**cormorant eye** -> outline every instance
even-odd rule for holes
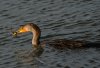
[[[21,25],[19,26],[23,26],[25,25]]]
[[[23,29],[24,25],[20,25],[20,29]]]

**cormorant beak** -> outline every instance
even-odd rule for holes
[[[12,32],[12,34],[14,38],[17,37],[18,33],[16,32]]]
[[[17,32],[19,33],[23,33],[28,31],[24,28],[22,27],[20,27]]]
[[[21,26],[17,31],[13,32],[12,33],[13,37],[17,37],[19,33],[20,34],[23,33],[28,32],[26,29]]]

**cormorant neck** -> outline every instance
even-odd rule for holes
[[[39,46],[39,42],[40,32],[39,28],[37,31],[36,29],[32,28],[33,37],[32,40],[32,45],[35,47]]]

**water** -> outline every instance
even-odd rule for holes
[[[100,0],[1,0],[0,3],[0,47],[0,68],[52,68],[50,67],[55,68],[99,68],[100,66],[100,49],[93,48],[85,49],[70,50],[64,51],[56,50],[49,47],[45,48],[45,49],[42,55],[38,58],[39,60],[36,59],[31,56],[27,57],[24,56],[28,55],[32,50],[31,39],[32,35],[31,33],[25,34],[18,38],[12,38],[11,32],[11,28],[15,28],[13,30],[17,29],[19,26],[28,22],[32,22],[38,25],[40,28],[42,32],[41,39],[39,40],[51,39],[49,40],[63,38],[69,39],[82,40],[92,41],[93,42],[100,41]]]

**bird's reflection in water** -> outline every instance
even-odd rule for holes
[[[26,58],[31,57],[35,60],[43,64],[46,64],[41,60],[39,58],[42,54],[44,50],[41,46],[39,46],[35,48],[33,47],[32,51],[28,52],[30,53],[23,57]]]
[[[36,66],[34,67],[37,68],[38,65],[45,65],[45,63],[41,58],[40,56],[43,54],[44,49],[43,48],[39,46],[40,47],[34,48],[33,49],[29,51],[23,50],[19,50],[15,52],[15,54],[18,66],[21,65],[19,66],[28,65],[26,66],[31,65],[32,67]]]

